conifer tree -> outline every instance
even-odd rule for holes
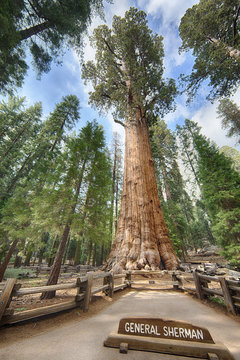
[[[48,280],[47,285],[51,285],[57,283],[66,246],[71,229],[75,229],[79,214],[81,219],[81,211],[87,211],[87,215],[84,219],[85,223],[89,222],[90,210],[94,205],[95,231],[97,228],[97,211],[99,212],[101,205],[97,208],[97,201],[99,197],[104,196],[100,191],[101,187],[99,183],[102,179],[99,172],[94,171],[98,165],[102,171],[104,168],[102,159],[104,155],[105,143],[103,129],[95,122],[87,124],[80,132],[78,136],[72,136],[67,143],[63,153],[56,163],[56,167],[54,172],[49,174],[48,180],[45,185],[39,197],[35,199],[35,216],[36,222],[40,222],[47,228],[55,226],[55,231],[59,236],[60,240],[54,262]],[[50,298],[55,296],[55,292],[47,292],[42,294],[42,298]],[[90,189],[95,195],[90,194],[89,185],[92,179],[95,183],[94,189]],[[82,208],[85,203],[86,196],[88,197],[87,208]],[[89,238],[89,244],[93,240]],[[103,211],[100,215],[105,216]],[[92,233],[94,233],[92,226],[91,228]],[[94,224],[92,219],[91,224]]]
[[[55,161],[58,156],[64,140],[64,132],[66,129],[70,130],[79,118],[79,101],[76,96],[69,95],[63,98],[62,102],[58,104],[52,114],[45,121],[41,121],[41,104],[36,104],[26,109],[24,103],[24,99],[12,98],[8,103],[2,102],[0,108],[1,147],[0,152],[1,191],[0,200],[0,227],[3,234],[11,245],[0,269],[0,278],[2,278],[8,263],[13,252],[21,239],[23,238],[27,239],[31,221],[31,204],[33,199],[42,189],[46,180],[46,174],[50,173],[54,171]],[[36,243],[36,237],[32,234],[32,241]],[[34,233],[40,236],[42,234]]]
[[[239,173],[235,171],[232,165],[232,161],[224,156],[224,154],[219,152],[217,146],[199,132],[191,131],[194,148],[197,154],[197,173],[200,184],[202,202],[208,214],[211,221],[211,229],[215,238],[217,243],[222,247],[223,253],[229,261],[237,266],[240,264],[239,253],[240,227],[240,178]],[[197,124],[188,120],[188,128],[195,128]]]

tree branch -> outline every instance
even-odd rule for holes
[[[102,93],[101,96],[103,97],[107,97],[105,98],[111,99],[110,95],[109,95],[106,93]]]
[[[237,31],[237,22],[240,12],[240,4],[237,9],[236,15],[233,22],[233,45],[234,45],[236,41]]]
[[[114,118],[114,122],[119,124],[123,126],[124,128],[125,126],[125,124],[121,121],[117,119]]]
[[[43,31],[49,28],[50,28],[51,25],[50,22],[46,21],[44,22],[39,24],[23,30],[20,30],[19,33],[21,37],[21,40],[24,40],[34,35],[37,35],[38,33]]]
[[[121,61],[122,59],[118,56],[117,55],[114,51],[110,46],[108,42],[104,39],[103,40],[105,44],[109,50],[117,59]]]
[[[240,52],[239,50],[234,48],[230,46],[229,46],[220,40],[212,37],[208,37],[208,40],[212,43],[216,44],[217,46],[221,43],[225,46],[226,50],[226,52],[228,55],[229,56],[236,59],[237,60],[239,60],[240,56]]]

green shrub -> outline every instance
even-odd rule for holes
[[[21,279],[30,277],[34,277],[35,275],[33,271],[29,269],[17,268],[7,268],[4,275],[4,278],[14,278]]]

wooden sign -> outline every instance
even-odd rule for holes
[[[121,319],[119,325],[118,334],[130,335],[135,336],[152,337],[162,339],[167,339],[176,340],[198,342],[215,344],[209,332],[206,328],[195,326],[189,323],[173,320],[166,320],[158,318],[152,318],[134,317],[132,318],[125,318]]]

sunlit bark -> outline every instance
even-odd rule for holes
[[[112,268],[114,272],[121,272],[126,269],[150,269],[154,270],[159,268],[174,269],[178,267],[178,260],[174,252],[163,216],[158,194],[153,161],[151,152],[148,127],[146,118],[142,117],[140,111],[132,110],[128,114],[125,125],[125,158],[123,190],[118,228],[115,241],[113,244],[111,252],[107,262],[107,267]]]

